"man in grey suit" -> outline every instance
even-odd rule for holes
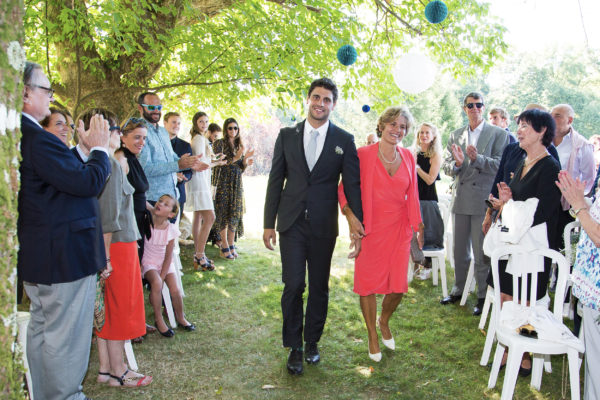
[[[439,302],[444,305],[456,302],[461,298],[471,260],[471,246],[473,252],[478,301],[472,315],[481,315],[487,289],[486,281],[489,271],[489,262],[484,261],[482,224],[486,210],[486,200],[498,169],[502,153],[509,140],[507,132],[484,121],[485,104],[481,93],[471,92],[464,98],[463,109],[467,115],[470,124],[453,132],[450,136],[447,147],[450,154],[444,161],[443,168],[447,175],[454,177],[451,210],[454,216],[454,246],[453,253],[455,265],[455,283],[450,294]]]

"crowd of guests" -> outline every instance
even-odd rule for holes
[[[442,245],[438,227],[442,226],[436,184],[442,171],[452,178],[450,207],[454,238],[455,283],[449,295],[440,301],[444,306],[459,301],[465,288],[466,275],[473,256],[478,299],[472,315],[480,315],[491,275],[489,260],[483,253],[483,240],[496,213],[510,200],[539,199],[533,225],[545,223],[548,248],[562,249],[561,234],[566,224],[579,217],[584,230],[578,248],[573,275],[573,293],[582,303],[586,320],[595,321],[599,319],[600,271],[597,245],[600,241],[600,200],[593,200],[596,167],[593,146],[572,128],[575,112],[568,104],[558,104],[549,112],[539,105],[530,105],[516,118],[517,134],[510,133],[507,113],[499,107],[492,110],[489,124],[484,118],[486,107],[482,93],[473,92],[464,97],[463,108],[469,123],[450,134],[445,155],[437,126],[426,122],[418,124],[412,149],[401,147],[401,140],[411,131],[415,121],[407,107],[390,107],[382,113],[367,146],[356,149],[353,136],[328,120],[339,96],[334,82],[324,77],[311,82],[307,99],[307,118],[295,126],[282,129],[276,141],[266,194],[263,241],[272,251],[279,231],[282,268],[283,345],[290,348],[286,369],[294,375],[303,373],[303,361],[314,365],[322,359],[318,347],[327,316],[329,269],[338,231],[338,203],[350,226],[351,258],[355,259],[354,292],[358,294],[367,331],[369,356],[375,363],[383,359],[378,337],[388,349],[396,349],[389,322],[407,290],[411,240],[420,248]],[[214,261],[206,258],[206,241],[218,243],[220,256],[227,262],[239,257],[235,241],[243,234],[243,171],[252,164],[254,151],[244,147],[237,120],[228,117],[221,128],[200,111],[192,117],[191,144],[178,137],[182,119],[177,112],[166,113],[161,127],[162,105],[158,94],[145,91],[137,99],[140,118],[130,118],[121,125],[116,114],[104,109],[91,109],[77,118],[77,127],[68,112],[48,108],[54,94],[39,64],[25,64],[23,105],[18,234],[20,242],[18,271],[31,302],[31,320],[28,330],[28,354],[35,398],[85,398],[80,388],[87,366],[93,325],[97,341],[100,365],[97,380],[115,387],[149,386],[153,377],[128,370],[123,358],[124,341],[141,337],[153,328],[166,338],[176,335],[162,317],[162,288],[168,285],[178,326],[186,332],[196,328],[186,317],[177,262],[178,222],[184,208],[193,213],[194,268],[214,271]],[[600,333],[597,323],[585,323],[587,394],[596,399],[600,391],[590,372],[598,365]],[[142,277],[148,282],[156,329],[145,324]],[[503,302],[512,298],[512,280],[501,262],[500,287]],[[552,280],[548,262],[537,278],[539,297],[544,296]],[[93,323],[97,284],[104,290],[104,318]],[[531,373],[531,359],[524,355],[520,374]],[[306,313],[302,304],[308,270],[308,291]],[[384,294],[379,319],[375,294]],[[70,148],[70,137],[76,129],[78,144]]]
[[[142,93],[137,100],[140,117],[127,119],[122,125],[114,112],[100,108],[91,109],[76,118],[77,126],[69,112],[48,106],[53,99],[53,90],[39,65],[27,62],[24,73],[23,137],[18,229],[19,240],[18,273],[31,303],[31,319],[28,329],[28,355],[34,397],[42,399],[84,399],[81,383],[87,369],[92,333],[96,336],[99,356],[98,382],[117,387],[142,387],[152,383],[152,377],[128,369],[123,357],[125,340],[140,341],[148,332],[155,331],[168,338],[176,334],[163,319],[163,284],[168,287],[177,324],[183,331],[193,331],[196,327],[185,316],[178,258],[179,218],[186,202],[194,214],[195,268],[207,271],[214,270],[214,263],[206,257],[204,250],[211,228],[216,219],[222,256],[228,260],[238,257],[234,240],[243,234],[243,191],[241,174],[253,161],[253,151],[244,148],[237,123],[232,118],[226,121],[223,129],[213,127],[210,132],[206,114],[200,112],[193,118],[192,145],[177,137],[181,124],[180,114],[174,112],[166,113],[161,127],[162,105],[158,95],[150,92]],[[146,323],[142,278],[148,283],[155,327]],[[220,131],[226,132],[223,139],[216,139]],[[215,219],[215,198],[219,208]]]

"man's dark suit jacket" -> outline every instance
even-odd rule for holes
[[[105,267],[106,261],[97,197],[102,190],[110,174],[110,164],[107,154],[101,151],[92,151],[88,161],[85,165],[73,155],[72,151],[57,138],[37,125],[25,116],[22,116],[21,130],[22,134],[21,149],[22,159],[20,167],[21,186],[18,197],[18,236],[20,244],[18,255],[18,274],[25,282],[44,284],[71,282],[93,274]]]
[[[304,152],[303,137],[305,120],[295,126],[281,130],[275,144],[271,170],[267,188],[264,216],[264,229],[273,229],[277,219],[277,231],[284,232],[289,229],[303,212],[308,219],[313,233],[316,237],[336,237],[338,233],[338,199],[337,192],[340,176],[342,174],[345,195],[351,208],[358,219],[362,222],[362,213],[359,162],[353,136],[330,122],[322,152],[312,171],[309,170]]]
[[[172,147],[175,153],[180,157],[185,154],[192,154],[192,150],[191,145],[187,142],[177,137],[171,140]],[[177,183],[177,188],[179,192],[179,202],[183,204],[186,200],[185,181]],[[188,169],[182,172],[186,179],[186,181],[191,179],[193,171]]]

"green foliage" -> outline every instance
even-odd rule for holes
[[[213,113],[217,111],[234,112],[246,101],[262,95],[270,96],[279,106],[292,106],[305,97],[308,83],[318,76],[334,76],[341,85],[344,94],[352,98],[366,90],[374,108],[384,108],[398,91],[393,87],[390,72],[398,53],[413,47],[422,48],[456,77],[465,79],[489,68],[507,48],[501,37],[505,29],[488,17],[488,5],[466,0],[451,0],[447,2],[451,14],[443,23],[434,25],[427,22],[424,15],[424,5],[421,1],[337,0],[300,0],[293,2],[254,0],[218,4],[209,10],[203,2],[191,0],[154,1],[148,0],[102,0],[73,2],[66,0],[26,0],[26,25],[28,54],[30,58],[50,67],[53,83],[62,85],[57,92],[61,101],[72,108],[87,102],[108,103],[132,91],[137,92],[151,87],[161,91],[168,104],[178,104],[180,110],[191,114],[201,108]],[[350,67],[344,67],[336,61],[336,49],[345,44],[353,44],[358,52],[358,61]],[[116,111],[127,112],[131,105],[121,104]]]

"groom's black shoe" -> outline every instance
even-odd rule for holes
[[[443,298],[440,302],[442,305],[445,305],[457,302],[458,301],[461,299],[462,295],[450,295],[448,296]]]
[[[319,362],[320,360],[320,356],[318,348],[316,342],[306,342],[305,349],[305,361],[310,364],[315,364]]]
[[[482,299],[478,299],[478,301],[473,310],[473,315],[476,316],[480,316],[482,313],[485,301],[485,298],[480,298]]]
[[[299,375],[303,373],[303,362],[302,360],[303,356],[303,352],[301,348],[299,349],[291,349],[288,357],[287,364],[287,368],[289,373],[293,375]]]

